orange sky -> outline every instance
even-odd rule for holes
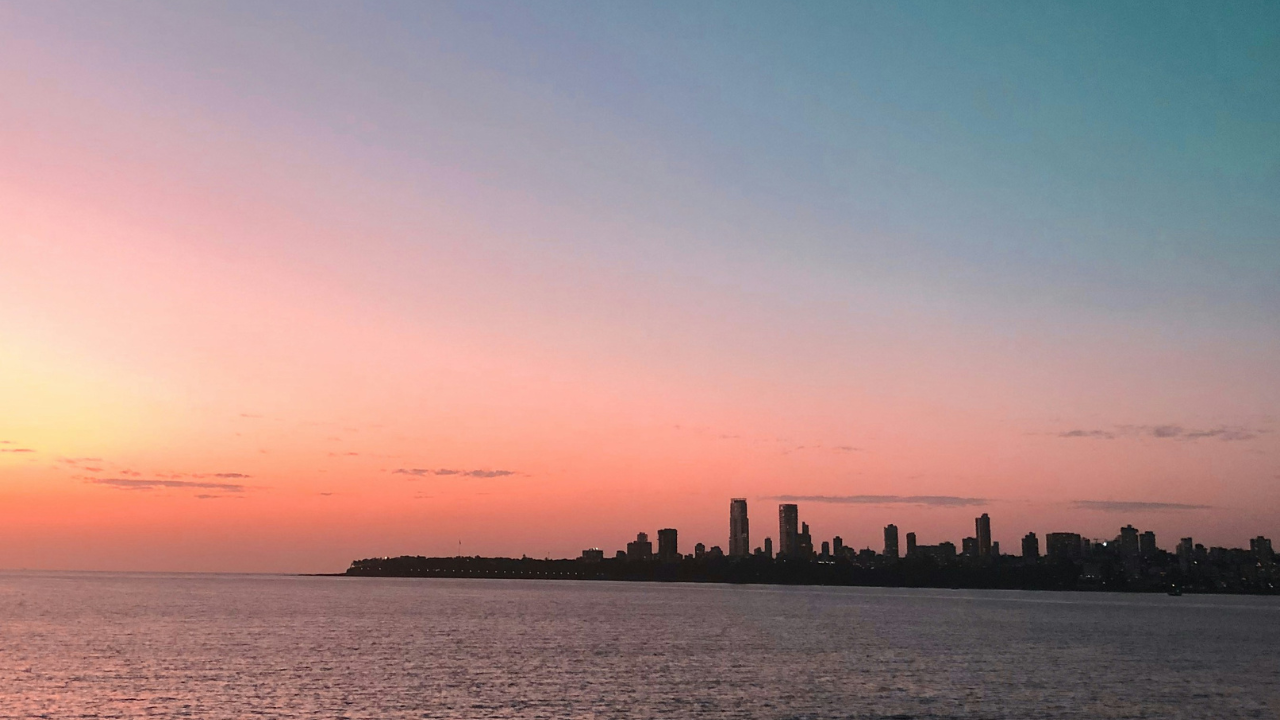
[[[229,43],[189,47],[146,34],[133,17],[101,25],[8,8],[0,19],[0,290],[0,568],[341,571],[352,558],[389,554],[574,555],[586,546],[617,550],[637,531],[677,526],[683,546],[725,544],[729,497],[749,497],[754,545],[775,534],[777,496],[827,497],[800,503],[816,537],[876,548],[888,521],[930,543],[971,534],[974,515],[990,512],[995,539],[1014,552],[1022,533],[1069,530],[1109,538],[1126,522],[1154,530],[1165,548],[1187,533],[1208,544],[1243,545],[1251,535],[1280,533],[1280,365],[1271,254],[1256,262],[1211,241],[1126,255],[1057,244],[1012,222],[977,226],[968,211],[1000,212],[980,204],[917,224],[815,210],[844,191],[803,201],[718,174],[719,153],[751,154],[751,147],[689,149],[678,130],[655,131],[549,68],[544,82],[501,69],[489,53],[414,47],[433,63],[396,67],[358,29],[255,26],[244,18],[179,17],[159,10],[148,20]],[[1083,212],[1072,232],[1126,236],[1133,227]],[[915,179],[902,200],[930,206],[938,182]],[[553,52],[546,38],[518,38],[528,52]],[[1146,507],[1079,506],[1080,501],[1146,503]],[[399,104],[404,86],[416,89],[414,112]],[[465,27],[491,39],[510,29]],[[276,62],[261,79],[251,62]]]

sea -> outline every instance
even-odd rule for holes
[[[0,718],[775,718],[784,719],[1280,718],[1280,597],[1162,595],[513,580],[0,572]]]

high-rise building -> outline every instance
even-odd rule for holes
[[[637,534],[637,539],[627,545],[626,555],[628,560],[648,560],[652,555],[652,544],[648,538],[647,533],[641,532]]]
[[[1040,547],[1038,538],[1034,532],[1029,532],[1022,538],[1022,557],[1025,559],[1038,559],[1040,556]]]
[[[604,557],[604,553],[602,549],[597,548],[583,549],[580,560],[587,563],[597,563],[603,561]]]
[[[1259,536],[1250,540],[1250,549],[1257,559],[1264,562],[1270,562],[1274,557],[1271,540],[1263,536]]]
[[[1047,533],[1046,538],[1046,555],[1049,560],[1077,560],[1082,558],[1084,551],[1084,539],[1077,533],[1057,532],[1059,533]]]
[[[730,519],[729,553],[730,557],[746,557],[750,552],[749,525],[746,498],[735,498],[731,500]]]
[[[766,537],[764,541],[764,553],[766,557],[772,558],[774,554],[773,551],[773,543],[771,537]]]
[[[897,525],[889,524],[884,529],[884,557],[896,560],[899,556],[899,537]]]
[[[702,543],[696,543],[694,550],[694,555],[696,559],[702,559],[706,554],[706,546]]]
[[[1139,533],[1137,529],[1131,525],[1121,528],[1120,534],[1117,540],[1120,552],[1123,557],[1130,558],[1138,556],[1140,551],[1139,537]]]
[[[814,555],[812,539],[807,523],[801,523],[801,529],[797,539],[797,551],[800,556],[806,559],[811,559]]]
[[[1155,533],[1152,531],[1145,531],[1139,535],[1139,552],[1141,556],[1148,558],[1153,557],[1157,552]]]
[[[779,504],[779,540],[778,553],[779,557],[788,557],[796,555],[799,549],[799,532],[798,507],[794,504]]]
[[[978,557],[985,557],[991,554],[991,549],[992,545],[990,519],[988,513],[983,513],[981,516],[975,519],[977,550]]]
[[[828,541],[822,541],[821,548],[820,557],[825,560],[830,558],[830,545]]]
[[[680,559],[678,549],[677,530],[673,528],[667,528],[658,530],[659,559],[665,562],[674,561]]]
[[[842,557],[844,546],[843,541],[841,536],[834,536],[832,543],[832,554],[837,558]]]
[[[912,557],[916,554],[917,544],[916,534],[914,532],[910,532],[905,535],[906,541],[906,557]]]
[[[1192,537],[1186,537],[1180,539],[1176,552],[1179,563],[1180,569],[1185,573],[1189,572],[1192,563],[1194,546]]]
[[[978,557],[978,542],[977,538],[971,537],[962,538],[962,548],[961,555],[965,557],[972,558]]]

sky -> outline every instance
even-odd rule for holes
[[[1110,538],[1131,522],[1171,549],[1182,536],[1226,547],[1280,533],[1280,44],[1276,3],[280,3],[0,3],[0,568],[339,573],[354,558],[402,554],[570,557],[591,546],[612,553],[638,532],[678,527],[682,550],[727,543],[729,498],[748,498],[754,546],[776,533],[776,504],[795,498],[815,537],[879,549],[887,522],[929,544],[971,535],[981,512],[1008,553],[1028,530]]]

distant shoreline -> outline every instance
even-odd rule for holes
[[[316,576],[432,578],[523,579],[601,581],[908,588],[1126,592],[1139,593],[1269,595],[1280,594],[1273,586],[1224,587],[1180,582],[1176,579],[1145,577],[1131,578],[1123,575],[1097,576],[1084,573],[1079,563],[1022,562],[1020,558],[998,558],[988,562],[939,564],[924,557],[864,566],[846,562],[763,558],[684,558],[668,562],[609,559],[593,562],[565,559],[458,557],[431,558],[418,556],[356,560],[345,573],[320,574]]]

